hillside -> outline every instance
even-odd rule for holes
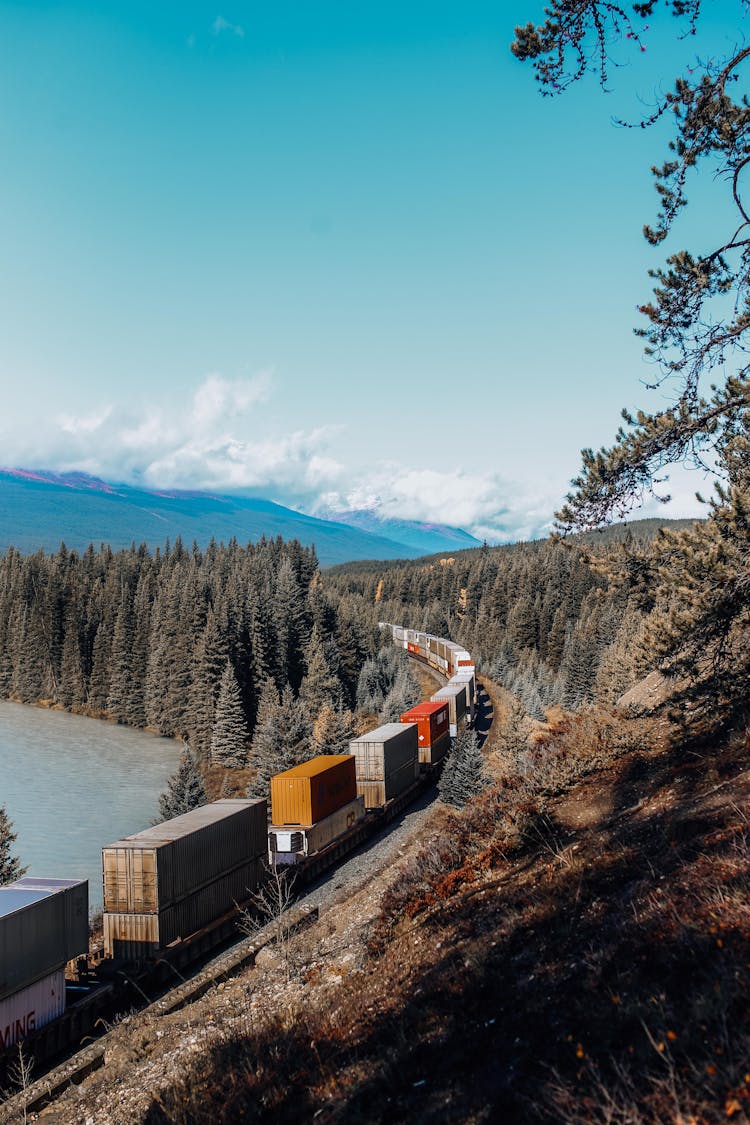
[[[297,539],[304,545],[315,545],[321,565],[328,566],[357,558],[379,559],[418,556],[424,552],[421,548],[364,530],[312,517],[267,500],[230,495],[174,491],[159,492],[112,484],[79,474],[63,476],[47,473],[28,473],[18,470],[1,470],[0,475],[0,552],[12,545],[23,553],[57,550],[62,540],[70,550],[84,551],[89,543],[106,543],[115,551],[144,542],[152,549],[180,536],[188,546],[194,540],[204,548],[212,538],[219,542],[236,538],[241,544],[265,538]]]
[[[739,733],[718,746],[685,745],[663,719],[637,722],[601,712],[549,726],[545,735],[556,769],[520,778],[496,734],[491,760],[500,783],[462,814],[436,808],[426,827],[404,844],[398,870],[372,869],[282,953],[265,948],[256,965],[170,1017],[132,1017],[112,1038],[105,1067],[41,1115],[62,1125],[81,1120],[185,1125],[195,1121],[322,1122],[461,1121],[634,1123],[748,1121],[750,1019],[746,1003],[750,942],[747,900],[750,883],[746,806],[750,791],[748,741]]]

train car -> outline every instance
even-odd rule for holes
[[[351,754],[341,755],[322,755],[271,777],[271,826],[268,832],[268,852],[270,864],[276,868],[300,863],[326,848],[361,821],[365,814],[365,799],[357,793],[355,758]]]
[[[436,765],[444,758],[450,747],[449,707],[446,701],[436,702],[429,701],[418,704],[402,714],[399,721],[403,724],[417,724],[418,751],[420,765],[427,769]]]
[[[382,808],[391,800],[398,797],[414,784],[420,773],[418,727],[416,723],[398,723],[385,724],[350,742],[350,751],[355,759],[357,794],[363,798],[366,810]]]
[[[88,881],[24,877],[0,889],[0,1053],[15,1045],[34,1032],[63,1015],[66,1007],[65,965],[68,961],[88,953]]]
[[[449,709],[449,729],[451,738],[456,738],[466,724],[466,689],[464,684],[453,684],[449,683],[432,696],[432,701],[447,704]]]
[[[104,898],[103,928],[105,956],[139,963],[158,957],[163,950],[208,926],[250,898],[262,881],[267,847],[267,804],[265,800],[218,800],[104,847],[102,854]]]
[[[475,708],[476,694],[475,675],[473,670],[460,670],[453,675],[449,683],[463,683],[466,687],[466,706],[469,717],[469,721],[473,723],[475,716]]]

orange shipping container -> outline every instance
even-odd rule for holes
[[[354,755],[322,755],[271,777],[270,781],[272,822],[274,826],[290,825],[310,827],[355,799],[357,795]]]
[[[420,749],[430,747],[446,735],[449,729],[449,711],[447,703],[431,702],[425,702],[415,706],[400,716],[400,723],[418,723],[418,740]]]

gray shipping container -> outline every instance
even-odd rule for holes
[[[416,723],[390,723],[382,726],[350,742],[350,752],[355,756],[357,788],[358,794],[364,797],[366,808],[381,807],[389,800],[399,795],[412,784],[419,774],[419,754],[418,727]]]
[[[473,671],[458,671],[452,678],[450,683],[466,684],[467,706],[471,719],[473,722],[475,711],[475,696],[476,692],[475,685],[475,676]]]
[[[103,849],[104,912],[111,914],[159,914],[236,870],[244,871],[252,861],[265,855],[267,846],[267,801],[231,800],[216,801],[117,842]],[[240,881],[247,877],[240,872]],[[179,927],[184,935],[182,920]]]
[[[463,684],[452,686],[448,684],[431,697],[434,702],[447,702],[449,706],[450,732],[451,737],[456,738],[459,728],[464,725],[466,708],[466,690]]]
[[[0,1001],[62,968],[67,961],[88,952],[88,882],[79,880],[45,879],[26,877],[0,889]]]
[[[227,914],[250,897],[258,888],[265,872],[265,855],[266,839],[264,835],[264,856],[252,858],[233,870],[220,876],[191,894],[157,912],[105,912],[103,916],[104,942],[105,955],[130,960],[139,960],[156,954],[178,940],[186,938]]]

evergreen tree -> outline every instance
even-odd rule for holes
[[[0,805],[0,886],[6,885],[13,882],[24,875],[28,868],[21,866],[19,859],[12,852],[12,847],[17,837],[4,805]]]
[[[120,604],[114,626],[110,659],[110,674],[109,691],[107,699],[107,711],[120,723],[127,723],[128,704],[132,691],[132,665],[134,630],[132,601],[128,589],[123,587]]]
[[[305,706],[301,700],[295,697],[290,685],[286,685],[280,700],[273,701],[267,684],[262,692],[258,723],[255,730],[249,760],[256,772],[247,789],[248,797],[260,798],[268,796],[269,780],[272,775],[290,768],[308,759],[316,753],[313,740],[310,720]]]
[[[159,796],[159,812],[162,821],[171,819],[207,803],[207,796],[203,779],[196,756],[187,746],[181,756],[177,770],[168,780],[166,790]]]
[[[314,626],[305,652],[306,672],[301,684],[300,695],[311,716],[317,715],[325,704],[338,703],[341,699],[341,684],[330,668],[318,628]]]
[[[223,674],[226,668],[228,656],[226,636],[219,629],[213,609],[209,607],[205,625],[197,645],[192,663],[191,680],[186,720],[190,738],[190,744],[199,758],[206,757],[209,753],[215,718],[216,705]]]
[[[312,734],[312,747],[314,755],[325,754],[345,754],[349,752],[349,744],[355,736],[353,726],[353,717],[351,712],[342,710],[325,703],[321,709],[313,725]]]
[[[445,762],[438,784],[438,792],[443,802],[457,808],[463,808],[469,799],[477,795],[488,785],[489,779],[485,771],[483,757],[475,730],[465,730],[455,739],[452,749]]]
[[[96,632],[94,643],[92,668],[88,689],[88,705],[95,711],[105,712],[109,695],[110,681],[110,664],[111,640],[107,626],[104,622],[100,622]]]
[[[247,725],[242,705],[240,692],[231,662],[227,661],[222,678],[216,707],[214,724],[211,739],[211,761],[226,767],[241,768],[247,764],[249,744],[249,737]]]

